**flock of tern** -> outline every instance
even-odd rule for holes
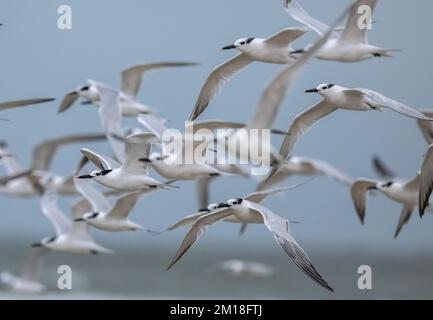
[[[241,224],[240,233],[244,232],[248,224],[263,224],[270,232],[276,243],[308,277],[326,289],[334,291],[319,273],[304,250],[293,237],[290,230],[290,221],[271,211],[261,204],[266,198],[301,186],[277,187],[291,175],[316,176],[328,176],[350,188],[355,210],[363,224],[366,212],[367,193],[371,190],[378,190],[390,199],[403,205],[395,236],[397,236],[415,208],[419,208],[420,217],[431,208],[429,200],[433,187],[433,144],[432,111],[419,111],[370,89],[346,87],[332,83],[322,84],[305,92],[319,94],[323,99],[297,116],[291,122],[287,131],[272,128],[285,96],[306,65],[314,58],[342,62],[359,62],[370,58],[389,57],[395,50],[368,44],[367,29],[359,26],[360,6],[367,6],[373,11],[379,0],[357,0],[329,26],[310,16],[297,0],[284,0],[283,7],[291,17],[304,26],[286,28],[265,39],[250,37],[242,38],[222,48],[236,50],[240,53],[213,69],[203,85],[189,119],[194,125],[194,131],[203,128],[213,131],[222,128],[231,130],[228,139],[236,139],[247,145],[248,139],[243,129],[267,129],[284,137],[279,151],[271,146],[267,146],[270,156],[267,175],[257,184],[255,192],[244,196],[234,194],[231,200],[209,204],[208,186],[211,181],[229,176],[250,177],[250,172],[242,165],[211,163],[181,163],[174,152],[169,152],[162,137],[167,128],[165,120],[155,116],[154,109],[137,100],[143,74],[156,69],[192,67],[197,63],[172,61],[136,65],[124,70],[121,75],[122,83],[120,90],[92,80],[65,95],[58,110],[59,114],[65,112],[81,97],[84,104],[91,104],[98,107],[103,133],[66,136],[43,142],[34,148],[31,164],[25,168],[7,148],[6,142],[0,145],[0,156],[7,175],[0,178],[0,193],[10,197],[39,197],[42,213],[54,226],[55,236],[48,236],[32,245],[40,248],[39,252],[30,258],[22,276],[15,276],[8,272],[0,272],[0,284],[10,290],[40,292],[45,288],[36,278],[35,273],[42,257],[53,251],[81,254],[111,253],[112,251],[95,242],[89,231],[91,227],[112,232],[143,230],[155,235],[185,226],[190,228],[168,268],[172,267],[191,247],[208,227],[220,221]],[[416,119],[429,145],[420,168],[413,180],[398,178],[379,157],[374,160],[375,167],[384,181],[369,179],[353,179],[333,166],[320,160],[294,156],[293,151],[298,142],[316,123],[339,109],[353,111],[378,111],[389,109],[405,117]],[[249,122],[242,123],[220,120],[196,121],[211,104],[224,84],[239,71],[254,62],[285,65],[279,73],[265,86],[257,108]],[[175,192],[177,179],[197,181],[199,211],[181,219],[161,232],[150,230],[130,220],[129,216],[134,206],[143,196],[152,192]],[[61,146],[80,143],[82,157],[74,174],[60,177],[49,170],[54,156]],[[272,274],[272,270],[250,263],[234,260],[218,266],[218,270],[234,274],[251,274],[265,277]],[[13,108],[53,101],[49,98],[24,100],[0,103],[0,111]],[[113,153],[112,157],[101,154],[84,146],[87,141],[108,141]],[[311,30],[319,35],[318,40],[303,49],[293,49],[292,44]],[[58,206],[58,196],[73,195],[78,198],[71,208],[71,214],[64,213]],[[122,128],[122,117],[134,117],[142,127],[128,130]],[[218,156],[218,150],[213,150],[215,140],[210,140],[209,149]],[[228,150],[237,157],[245,156],[238,150]],[[160,181],[150,175],[152,171],[159,173]],[[265,146],[249,145],[250,149]],[[346,26],[340,25],[347,16]],[[109,201],[116,196],[114,205]]]

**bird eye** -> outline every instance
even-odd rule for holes
[[[97,174],[96,172],[96,176],[100,176],[102,174],[98,172]]]
[[[244,45],[246,43],[243,41],[239,43],[241,44],[239,45]]]

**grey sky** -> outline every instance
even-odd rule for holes
[[[140,98],[145,103],[158,108],[160,115],[169,119],[172,126],[183,129],[183,121],[189,116],[202,83],[212,68],[232,56],[235,52],[222,52],[218,49],[243,36],[265,37],[285,27],[299,25],[282,10],[282,1],[240,0],[132,1],[53,1],[9,0],[0,2],[0,21],[5,25],[0,29],[1,53],[1,101],[24,98],[53,96],[60,100],[64,93],[90,78],[118,86],[120,69],[139,62],[171,60],[194,61],[202,64],[198,67],[159,71],[148,76],[143,82]],[[430,107],[432,84],[430,54],[433,49],[427,22],[433,9],[432,1],[420,0],[410,6],[403,0],[382,0],[375,13],[376,23],[370,33],[370,41],[381,46],[402,49],[393,59],[377,59],[355,64],[312,61],[286,99],[275,126],[285,130],[296,114],[318,101],[318,96],[303,94],[304,90],[325,81],[347,86],[371,88],[418,109]],[[416,213],[397,241],[391,240],[402,207],[379,195],[370,198],[367,210],[366,226],[361,227],[352,205],[349,190],[326,178],[319,178],[304,187],[266,202],[276,213],[303,222],[293,227],[295,235],[302,241],[319,247],[326,244],[342,246],[349,244],[368,249],[378,246],[391,250],[415,247],[429,248],[433,243],[431,235],[432,218],[429,214],[421,221]],[[378,153],[403,177],[412,178],[419,168],[426,145],[413,121],[391,112],[358,113],[341,111],[320,123],[300,141],[295,151],[299,155],[313,157],[328,161],[353,177],[375,177],[371,167],[371,156]],[[32,146],[46,138],[71,133],[100,131],[98,115],[92,107],[78,105],[60,116],[56,112],[58,101],[47,105],[2,113],[2,117],[10,118],[12,122],[0,123],[0,137],[8,141],[12,152],[18,155],[24,164],[29,164]],[[266,64],[253,64],[243,71],[225,86],[221,93],[199,119],[217,118],[244,121],[248,120],[257,104],[263,86],[282,67]],[[158,192],[142,200],[133,214],[135,220],[153,228],[159,228],[196,209],[193,182],[179,182],[180,190]],[[10,199],[1,197],[0,241],[2,236],[30,235],[38,239],[54,231],[41,214],[37,200]],[[253,190],[255,182],[238,179],[221,179],[212,185],[212,199],[216,201],[248,193]],[[302,4],[311,15],[330,23],[350,1],[334,0],[323,1],[303,0]],[[70,173],[79,157],[79,145],[64,150],[55,158],[54,172],[65,174]],[[57,6],[68,3],[72,7],[73,29],[69,31],[57,30]],[[206,243],[225,242],[219,236],[224,233],[231,239],[238,237],[235,226],[219,224],[202,240]],[[106,234],[98,233],[109,247],[110,242],[122,241],[140,244],[145,235],[117,235],[113,241]],[[244,245],[269,238],[269,234],[257,225],[245,236]],[[176,248],[185,230],[161,237]],[[301,47],[314,38],[312,33],[296,43],[294,47]],[[89,145],[100,151],[107,152],[106,145]],[[66,199],[61,201],[65,208],[74,199]],[[292,179],[285,184],[291,184],[301,179]],[[124,124],[136,124],[131,120]]]

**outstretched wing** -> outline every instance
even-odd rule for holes
[[[119,102],[119,92],[103,84],[90,80],[88,82],[96,87],[100,97],[100,107],[98,108],[100,117],[101,123],[116,159],[122,163],[125,161],[125,146],[124,142],[121,138],[124,136],[121,123],[122,117]]]
[[[337,108],[333,106],[323,99],[323,100],[305,111],[298,115],[291,124],[289,128],[288,133],[283,142],[280,149],[280,155],[285,158],[290,156],[295,146],[299,139],[315,125],[318,121],[337,110]]]
[[[167,269],[167,270],[171,268],[186,252],[198,239],[207,229],[211,225],[216,223],[234,214],[233,210],[229,208],[223,208],[225,209],[220,209],[208,214],[204,215],[196,220],[182,242],[175,256],[172,260]]]
[[[288,221],[275,214],[268,209],[256,203],[245,200],[240,204],[262,215],[265,225],[273,235],[277,243],[286,253],[301,270],[314,281],[323,287],[331,291],[334,291],[317,271],[308,256],[302,248],[290,234],[289,225]]]
[[[172,67],[194,66],[198,63],[184,62],[160,62],[158,63],[148,63],[136,65],[128,68],[122,71],[121,75],[122,79],[122,84],[121,88],[122,92],[134,99],[136,99],[141,83],[142,78],[143,74],[157,69]]]
[[[33,151],[32,162],[32,168],[45,171],[48,171],[56,151],[60,147],[69,144],[80,142],[85,142],[101,140],[105,140],[105,135],[101,133],[102,134],[90,134],[70,135],[58,138],[48,140],[44,141],[36,146]]]
[[[211,101],[215,98],[224,84],[239,71],[254,61],[243,53],[242,53],[216,67],[211,73],[208,77],[200,92],[193,110],[189,119],[190,121],[194,121],[207,107]]]

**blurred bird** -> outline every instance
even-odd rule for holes
[[[0,187],[0,192],[9,196],[15,196],[22,197],[39,195],[40,190],[34,186],[38,183],[42,184],[47,187],[55,189],[59,194],[63,195],[76,194],[77,192],[72,182],[72,176],[61,176],[50,172],[51,164],[58,149],[63,146],[76,143],[105,140],[104,134],[92,133],[90,134],[85,134],[69,135],[57,138],[46,140],[36,145],[33,149],[31,164],[30,168],[26,170],[15,156],[11,154],[5,149],[6,145],[0,146],[0,154],[10,154],[6,157],[2,157],[2,163],[9,177],[4,180]],[[31,180],[32,176],[34,180]]]
[[[273,267],[259,262],[245,261],[237,259],[231,259],[216,264],[208,268],[208,272],[217,272],[226,274],[237,277],[263,278],[272,277],[275,273],[275,268]]]
[[[43,248],[31,255],[29,259],[25,263],[24,268],[22,273],[20,276],[16,276],[9,272],[5,271],[0,272],[0,288],[16,293],[40,293],[46,290],[46,288],[39,280],[39,276],[40,270],[47,254],[50,250]]]
[[[122,77],[121,91],[119,93],[119,102],[121,110],[121,114],[126,117],[134,117],[140,114],[152,113],[154,111],[151,107],[144,105],[139,102],[137,97],[140,87],[143,74],[155,70],[163,68],[174,67],[194,66],[198,63],[184,62],[158,62],[154,63],[148,63],[136,65],[123,70],[121,75]],[[100,102],[100,96],[93,83],[90,80],[88,84],[81,86],[74,90],[69,92],[63,99],[59,108],[58,112],[61,113],[69,109],[76,100],[80,97],[86,98],[85,104],[94,104],[98,106]]]
[[[302,157],[297,157],[293,156],[288,158],[283,164],[278,167],[273,175],[265,178],[257,185],[256,190],[259,191],[269,189],[280,183],[292,175],[309,176],[326,176],[332,178],[341,183],[347,186],[351,186],[353,179],[338,170],[338,169],[327,163],[319,160]]]
[[[53,189],[46,190],[41,199],[41,206],[43,214],[48,218],[53,225],[56,231],[56,235],[52,237],[47,237],[41,240],[40,242],[32,244],[33,247],[43,247],[51,250],[74,254],[87,254],[112,253],[112,251],[107,249],[95,242],[89,231],[88,223],[84,221],[75,221],[83,216],[87,212],[86,207],[79,202],[72,207],[72,220],[65,215],[58,206],[57,201],[57,195]]]
[[[396,49],[383,48],[372,45],[368,43],[367,32],[371,28],[373,11],[379,0],[358,0],[352,5],[345,28],[341,33],[337,31],[333,30],[330,38],[320,50],[317,54],[317,58],[324,60],[329,60],[343,62],[356,62],[376,57],[392,57],[391,53],[400,50]],[[297,0],[284,0],[284,7],[291,17],[297,21],[302,23],[321,36],[332,28],[315,19],[308,14],[301,6]],[[295,53],[304,53],[311,45],[304,49],[295,51]],[[369,12],[366,11],[368,7]],[[362,19],[364,15],[365,19]]]

